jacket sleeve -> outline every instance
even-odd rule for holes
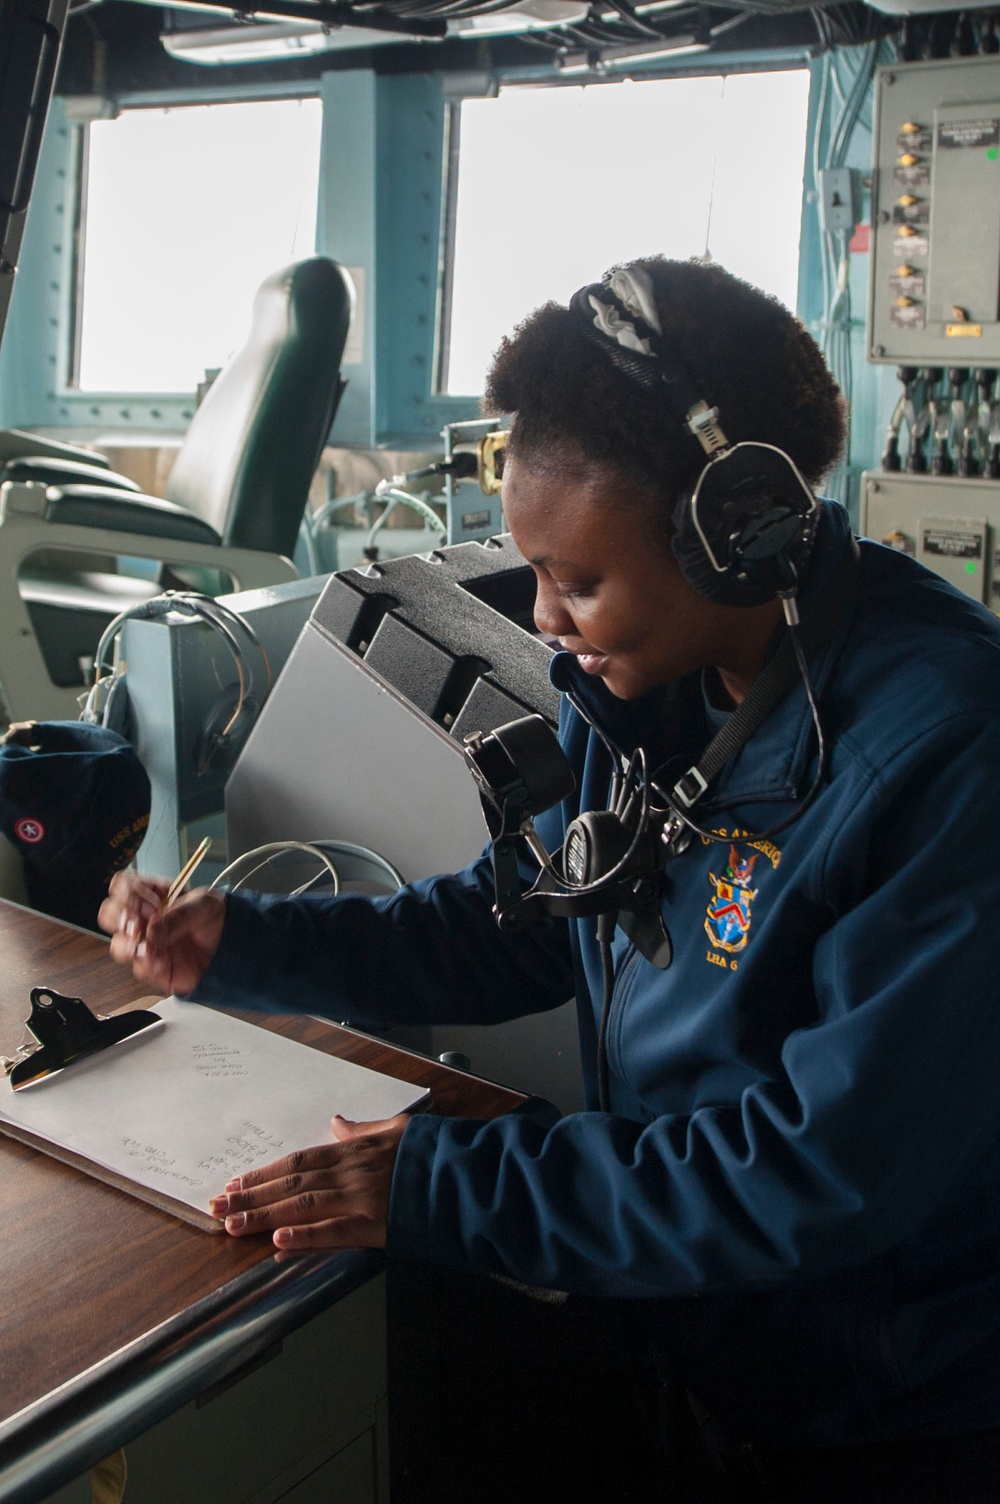
[[[780,1071],[747,1087],[737,1100],[644,1124],[593,1112],[548,1121],[515,1114],[486,1123],[415,1117],[404,1134],[393,1182],[389,1250],[483,1273],[502,1272],[525,1282],[597,1295],[669,1296],[775,1287],[791,1279],[820,1277],[881,1254],[950,1212],[996,1171],[1000,1067],[1000,1008],[997,1004],[995,926],[1000,900],[996,723],[957,717],[930,760],[911,747],[870,780],[848,815],[827,825],[825,848],[816,852],[816,887],[836,909],[814,953],[815,1023],[794,1029],[783,1042]]]
[[[493,915],[492,865],[486,854],[461,873],[415,882],[389,897],[372,898],[355,894],[278,898],[234,892],[228,895],[224,932],[215,959],[191,998],[254,1010],[304,1012],[365,1025],[450,1022],[492,1023],[559,1006],[574,995],[568,923],[557,918],[534,924],[512,936],[502,934]]]

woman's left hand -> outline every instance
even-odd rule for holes
[[[295,1152],[269,1165],[244,1173],[227,1184],[224,1194],[211,1198],[210,1214],[224,1219],[227,1232],[239,1236],[271,1230],[274,1244],[283,1252],[346,1247],[385,1247],[391,1180],[399,1145],[408,1120],[406,1113],[387,1120],[355,1124],[336,1115],[331,1121],[332,1143]]]

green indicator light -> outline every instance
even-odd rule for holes
[[[972,561],[966,563],[964,567],[967,575],[972,575],[976,573],[977,565]]]
[[[989,160],[994,161],[1000,156],[1000,150],[996,146],[987,148],[986,155]]]

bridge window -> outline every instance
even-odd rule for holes
[[[441,300],[439,386],[453,396],[480,392],[492,350],[527,312],[551,298],[563,302],[579,287],[619,261],[659,252],[677,258],[706,255],[795,307],[809,83],[807,69],[635,82],[610,86],[506,88],[495,99],[467,100],[454,109],[451,160],[458,165],[453,184]]]
[[[86,126],[72,383],[85,391],[192,393],[207,369],[221,367],[246,336],[254,292],[269,273],[315,250],[321,111],[318,98],[127,110],[115,119]]]

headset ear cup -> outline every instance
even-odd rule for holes
[[[120,674],[115,676],[108,690],[101,718],[103,725],[130,741],[134,740],[134,726],[127,686],[127,675]]]
[[[699,595],[716,603],[733,606],[748,606],[761,604],[775,596],[778,587],[769,580],[764,584],[756,574],[753,580],[741,580],[727,570],[720,572],[714,567],[695,526],[690,494],[684,493],[676,503],[673,518],[672,548],[685,579]]]
[[[764,604],[795,583],[810,555],[819,503],[787,454],[769,445],[743,441],[708,463],[691,494],[680,497],[674,509],[673,549],[685,578],[699,594],[720,604],[749,607]]]
[[[244,697],[241,707],[239,687],[233,684],[221,694],[209,712],[200,734],[196,756],[196,763],[199,774],[213,773],[228,774],[232,769],[257,718],[259,706],[251,696]],[[239,706],[239,713],[233,722],[233,716]]]
[[[685,578],[700,596],[725,604],[743,604],[737,583],[728,573],[721,573],[714,568],[694,524],[690,493],[683,493],[676,502],[673,515],[672,549]]]

